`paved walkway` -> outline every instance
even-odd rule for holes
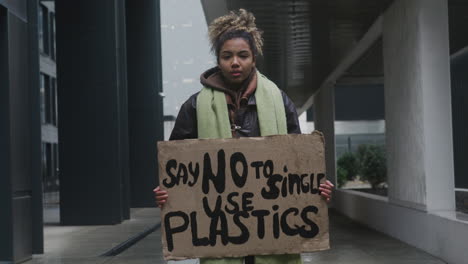
[[[132,219],[118,225],[108,226],[90,226],[68,227],[50,224],[45,226],[45,254],[36,256],[25,264],[37,264],[41,263],[62,264],[160,264],[167,263],[163,260],[161,248],[160,228],[153,232],[135,244],[116,256],[110,257],[101,257],[101,255],[117,245],[149,229],[160,221],[159,210],[152,208],[132,209]],[[424,252],[399,241],[355,223],[332,210],[330,216],[331,250],[310,254],[303,254],[304,264],[329,264],[333,263],[340,264],[394,263],[403,264],[440,264],[444,262]],[[176,262],[170,261],[169,264],[196,264],[198,260],[188,260]],[[52,210],[45,217],[53,220],[56,212]]]

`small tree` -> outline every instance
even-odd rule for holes
[[[365,144],[358,147],[357,155],[359,162],[359,174],[363,180],[367,180],[371,185],[373,189],[378,188],[378,185],[386,181],[387,177],[386,160],[384,148],[382,146],[372,145],[367,145]]]

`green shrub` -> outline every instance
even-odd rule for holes
[[[344,169],[341,167],[337,167],[337,179],[338,187],[341,188],[347,181],[347,176],[348,172]]]
[[[361,179],[368,181],[371,185],[373,189],[377,189],[379,184],[386,182],[387,175],[386,162],[385,150],[382,146],[372,145],[359,145],[357,152],[357,158],[359,161],[359,174],[361,177]]]
[[[344,170],[343,173],[345,173],[346,179],[347,180],[354,180],[359,171],[359,162],[357,158],[356,159],[356,155],[351,152],[347,152],[343,154],[342,154],[340,158],[337,160],[337,164],[338,168],[342,168]]]

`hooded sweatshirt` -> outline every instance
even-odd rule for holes
[[[226,93],[226,101],[228,105],[229,116],[232,127],[234,131],[233,137],[250,137],[261,136],[259,127],[255,94],[257,82],[257,71],[253,70],[252,74],[247,78],[243,85],[238,90],[230,89],[225,83],[219,67],[215,67],[206,71],[201,75],[200,80],[201,84]],[[170,140],[194,139],[198,138],[197,119],[196,107],[197,103],[197,97],[199,93],[195,93],[187,99],[181,107],[174,125],[174,127],[170,136]],[[301,132],[295,106],[285,93],[281,91],[285,108],[288,134],[300,134]]]

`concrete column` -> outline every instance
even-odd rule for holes
[[[158,185],[158,172],[156,142],[164,140],[162,99],[161,95],[162,87],[161,46],[160,23],[160,10],[159,1],[147,0],[126,0],[126,20],[128,71],[128,104],[129,126],[129,136],[131,203],[131,207],[152,207],[155,203],[152,190]]]
[[[31,170],[31,182],[32,188],[31,192],[32,200],[32,240],[32,250],[33,254],[42,254],[44,251],[43,202],[43,190],[42,186],[43,182],[41,159],[42,155],[41,150],[42,142],[41,138],[40,97],[40,89],[39,87],[40,79],[38,27],[38,16],[39,0],[27,0],[28,26],[28,47],[29,53],[28,57],[29,83],[29,97],[30,125],[31,129],[30,136],[30,140]]]
[[[454,180],[450,81],[449,66],[448,11],[447,0],[396,0],[384,15],[383,32],[383,40],[385,87],[385,102],[389,190],[389,200],[394,203],[413,208],[430,211],[441,210],[454,210]]]
[[[72,4],[66,0],[55,1],[57,25],[57,67],[59,94],[58,92],[60,167],[60,211],[61,223],[67,225],[85,225],[116,224],[129,217],[128,173],[129,169],[128,152],[127,91],[125,61],[126,56],[124,19],[125,7],[125,0],[81,1]]]
[[[33,28],[38,17],[31,15],[30,10],[35,8],[37,2],[25,0],[19,1],[9,1],[0,3],[0,167],[0,263],[18,263],[23,262],[31,258],[33,253],[42,252],[42,211],[41,194],[42,180],[40,170],[40,122],[39,117],[38,56],[37,27]]]
[[[325,138],[325,147],[326,165],[326,169],[327,179],[330,180],[336,187],[336,183],[335,142],[335,132],[334,128],[335,114],[334,86],[326,86],[314,95],[314,101],[313,105],[314,113],[314,121],[315,129],[322,132]]]

